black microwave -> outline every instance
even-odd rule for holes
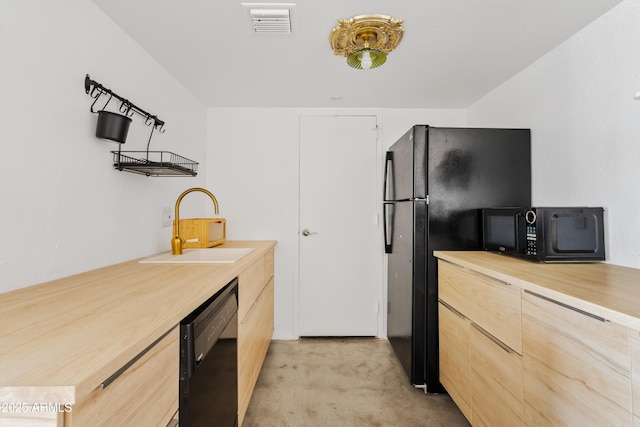
[[[499,252],[541,262],[595,262],[605,260],[604,223],[602,207],[506,207],[504,208],[490,208],[482,209],[482,241],[484,250]]]

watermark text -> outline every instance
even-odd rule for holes
[[[63,412],[72,412],[72,405],[69,403],[61,403],[39,402],[34,403],[18,402],[0,402],[0,413],[40,413]]]

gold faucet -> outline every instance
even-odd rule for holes
[[[217,216],[218,212],[218,203],[214,195],[206,189],[202,188],[194,187],[196,188],[191,188],[183,192],[178,198],[175,205],[175,218],[173,226],[173,234],[174,236],[171,243],[173,255],[178,255],[183,253],[183,241],[179,233],[179,207],[182,200],[186,195],[192,192],[201,192],[209,196],[213,202],[214,206],[214,211]]]

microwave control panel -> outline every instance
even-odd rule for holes
[[[536,230],[535,226],[528,225],[526,235],[526,255],[537,255],[537,249]]]
[[[526,255],[530,255],[537,256],[537,235],[536,224],[537,216],[535,210],[528,210],[525,215],[525,219],[527,223],[526,230]]]

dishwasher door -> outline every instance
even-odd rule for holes
[[[237,380],[237,279],[235,279],[181,322],[180,377],[180,393],[179,426],[237,426],[238,399]]]

